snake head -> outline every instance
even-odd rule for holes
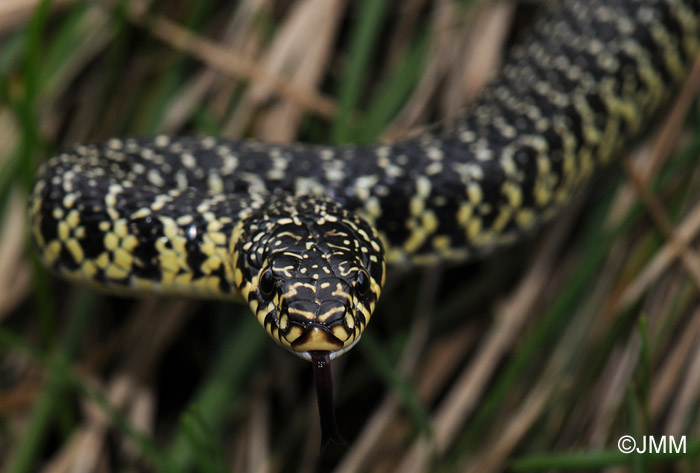
[[[331,360],[349,350],[357,342],[370,319],[384,282],[385,268],[383,249],[380,239],[370,225],[357,216],[330,200],[315,196],[290,197],[274,196],[237,225],[232,241],[235,282],[261,324],[277,343],[304,359],[312,361],[312,352],[329,352]]]

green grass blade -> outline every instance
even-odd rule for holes
[[[226,340],[212,373],[201,385],[200,389],[194,397],[192,404],[199,414],[200,421],[216,436],[220,432],[227,418],[226,413],[230,411],[230,406],[239,397],[244,378],[251,370],[260,365],[257,361],[268,342],[267,338],[254,317],[245,317],[241,322],[236,333]],[[171,443],[168,449],[168,456],[179,469],[185,469],[191,466],[197,454],[195,450],[196,446],[191,443],[187,432],[181,430]]]
[[[398,396],[403,406],[406,410],[417,429],[426,435],[430,435],[430,417],[428,412],[418,397],[415,388],[397,371],[380,343],[370,332],[363,333],[362,343],[358,345],[367,365],[371,367]]]
[[[65,369],[56,370],[51,368],[58,366],[67,366],[69,362],[74,356],[80,341],[80,335],[93,311],[96,300],[94,293],[82,292],[72,307],[70,312],[75,315],[70,318],[64,334],[64,338],[53,354],[46,357],[38,357],[36,351],[29,351],[29,354],[38,359],[47,369],[47,377],[38,399],[35,403],[26,432],[14,453],[13,458],[9,465],[8,471],[12,473],[21,473],[32,471],[39,450],[45,441],[54,418],[61,409],[66,409],[64,403],[65,393],[72,382]],[[6,331],[4,339],[0,339],[0,344],[8,348],[13,342],[13,338]]]
[[[194,453],[194,462],[196,465],[196,470],[205,473],[228,473],[228,469],[219,443],[216,437],[197,407],[191,407],[183,416],[181,420],[181,430],[185,433]]]
[[[363,86],[366,80],[368,67],[372,54],[376,49],[375,45],[382,21],[390,3],[386,0],[363,0],[359,8],[358,19],[352,34],[349,56],[347,66],[344,70],[339,89],[339,106],[338,115],[333,126],[332,136],[335,143],[345,143],[351,139],[352,122]]]
[[[428,34],[423,34],[407,53],[401,63],[379,87],[363,120],[361,128],[352,135],[352,142],[366,142],[376,139],[378,131],[384,129],[397,112],[399,108],[416,85],[421,76],[426,56],[429,49],[430,42]]]

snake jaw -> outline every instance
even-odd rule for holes
[[[350,344],[334,351],[329,351],[329,359],[334,360],[338,358],[348,352],[359,342],[361,338],[361,334],[359,334]],[[317,350],[300,351],[296,351],[292,349],[287,349],[292,353],[298,357],[310,362],[314,362],[313,361],[312,353]]]
[[[336,337],[325,327],[314,324],[305,330],[302,336],[291,342],[292,349],[298,352],[323,351],[334,352],[343,348],[344,343]]]

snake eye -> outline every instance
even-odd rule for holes
[[[259,288],[262,294],[266,297],[271,296],[275,289],[275,282],[273,274],[270,269],[266,269],[262,274],[260,278],[259,284]]]
[[[365,296],[369,292],[370,288],[370,280],[369,276],[366,271],[360,270],[357,275],[356,282],[357,291],[360,296]]]

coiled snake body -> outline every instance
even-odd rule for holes
[[[420,263],[463,260],[518,238],[551,217],[588,181],[599,166],[607,162],[651,126],[686,75],[700,41],[700,6],[697,0],[565,0],[545,10],[525,40],[511,50],[500,73],[460,118],[416,138],[387,145],[334,147],[299,145],[284,146],[206,138],[114,139],[101,144],[81,145],[50,160],[41,170],[30,199],[31,230],[43,262],[60,275],[119,292],[166,292],[224,298],[243,297],[270,335],[284,347],[320,364],[352,347],[368,323],[384,282],[386,262]]]

